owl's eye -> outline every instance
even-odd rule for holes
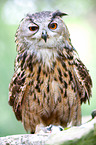
[[[30,31],[34,31],[38,30],[38,26],[30,26],[29,29]]]
[[[49,28],[53,30],[55,30],[57,27],[57,23],[51,23],[50,25],[49,23]]]

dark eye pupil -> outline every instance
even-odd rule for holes
[[[34,26],[30,27],[29,26],[30,31],[34,31],[38,29],[38,27]]]
[[[57,23],[51,23],[49,26],[50,29],[55,30],[57,27]]]
[[[55,26],[55,24],[52,24],[51,27],[54,28]]]
[[[36,31],[36,27],[35,27],[30,28],[34,31],[35,29]]]

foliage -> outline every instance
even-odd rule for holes
[[[77,140],[69,141],[62,144],[63,145],[89,145],[87,144],[92,145],[96,145],[96,134],[94,134],[94,131],[91,131],[90,133]]]

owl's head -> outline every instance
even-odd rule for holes
[[[41,12],[33,14],[27,14],[27,16],[23,19],[22,20],[16,33],[16,44],[18,45],[17,50],[17,51],[21,51],[23,49],[28,49],[37,50],[42,48],[47,49],[56,49],[60,47],[60,48],[64,48],[64,46],[68,45],[69,37],[69,33],[67,28],[65,24],[62,19],[62,16],[68,15],[59,11],[52,12],[50,11],[44,11],[42,12]]]

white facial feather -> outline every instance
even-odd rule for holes
[[[28,50],[28,54],[33,54],[34,53],[37,57],[38,61],[40,61],[42,59],[43,64],[45,64],[49,66],[50,67],[53,59],[54,60],[55,60],[57,55],[57,53],[55,49],[52,49],[42,48],[37,50],[35,49],[30,49]]]
[[[37,54],[37,58],[41,59],[41,57],[44,65],[44,63],[50,67],[50,65],[52,61],[53,58],[53,61],[56,57],[56,53],[55,50],[45,49],[42,49],[38,50]]]

